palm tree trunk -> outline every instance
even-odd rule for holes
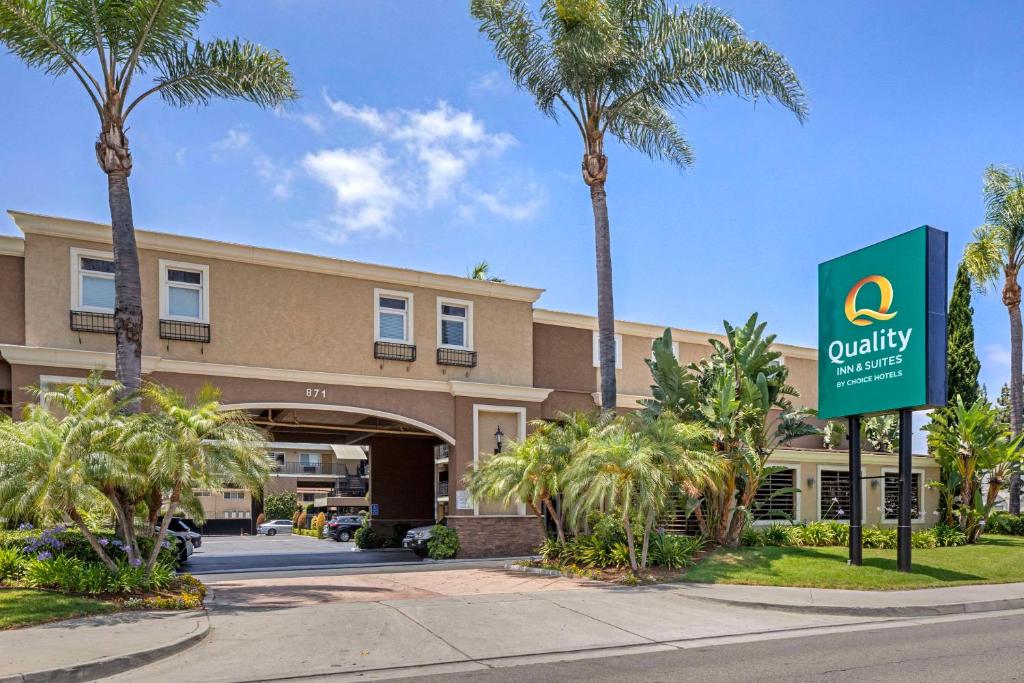
[[[111,571],[117,573],[118,567],[108,555],[103,547],[89,529],[82,518],[75,510],[64,513],[64,518],[66,522],[70,521],[79,529],[103,564]]]
[[[627,514],[623,518],[631,568],[634,571],[638,569],[635,548],[635,540],[633,532],[632,525],[629,515]]]
[[[118,114],[108,110],[105,114],[100,135],[96,145],[97,161],[108,177],[108,201],[111,214],[112,238],[115,272],[115,308],[114,317],[115,337],[116,379],[124,386],[126,395],[138,391],[141,386],[142,333],[143,323],[140,270],[134,229],[133,214],[128,179],[132,169],[132,161],[122,122]],[[127,412],[138,412],[140,405],[138,401],[132,401]],[[107,107],[115,110],[120,104],[112,101]]]
[[[588,151],[583,158],[583,177],[590,189],[594,220],[596,265],[598,300],[598,344],[601,385],[601,408],[606,411],[614,411],[616,407],[616,354],[614,328],[614,312],[610,239],[610,231],[605,186],[607,171],[607,159],[602,152],[603,144],[600,133],[593,131],[588,138]]]
[[[550,498],[544,498],[544,504],[556,526],[557,540],[564,543],[565,539],[562,520],[558,512],[555,508]]]
[[[171,519],[173,516],[180,496],[181,488],[180,484],[176,484],[173,489],[168,504],[167,510],[163,516],[160,531],[155,539],[146,567],[146,571],[147,575],[151,573],[158,559],[163,543],[168,535]]]
[[[642,552],[640,565],[645,568],[648,566],[648,555],[650,535],[654,522],[655,516],[653,510],[648,514],[644,529],[644,536],[642,542]]]
[[[1020,306],[1021,298],[1021,290],[1017,280],[1017,273],[1007,268],[1003,296],[1003,300],[1008,309],[1010,324],[1010,421],[1013,437],[1019,436],[1022,432],[1022,379],[1022,370],[1022,323]],[[1021,475],[1019,462],[1015,462],[1010,479],[1008,496],[1009,513],[1020,514]]]

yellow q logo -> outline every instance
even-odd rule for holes
[[[893,287],[888,279],[880,275],[870,275],[857,282],[850,290],[845,301],[845,315],[852,324],[860,326],[865,326],[873,324],[873,320],[881,321],[893,319],[897,312],[888,312],[893,300]],[[877,310],[867,309],[857,309],[856,302],[857,296],[862,287],[869,283],[873,283],[878,286],[880,293],[880,302]]]

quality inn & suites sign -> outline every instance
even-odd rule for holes
[[[819,341],[818,358],[819,416],[824,419],[945,405],[946,393],[946,270],[947,234],[926,225],[819,265]]]

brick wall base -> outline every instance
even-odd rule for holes
[[[534,555],[545,537],[537,517],[531,516],[522,517],[448,516],[448,525],[457,532],[460,543],[459,558],[507,557],[529,555]]]

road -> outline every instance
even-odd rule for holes
[[[576,681],[619,683],[623,680],[729,682],[745,680],[776,681],[897,681],[901,683],[959,681],[1024,681],[1024,650],[1021,646],[1021,635],[1024,631],[1024,613],[1001,616],[952,617],[938,623],[930,623],[904,628],[883,628],[778,640],[768,640],[652,653],[509,667],[404,679],[432,683],[442,681],[514,683],[525,681]]]
[[[311,569],[342,566],[421,561],[412,552],[398,549],[379,551],[358,551],[353,542],[341,543],[295,535],[279,535],[274,537],[260,536],[205,536],[202,545],[191,557],[183,569],[196,575],[278,569],[306,568]]]

